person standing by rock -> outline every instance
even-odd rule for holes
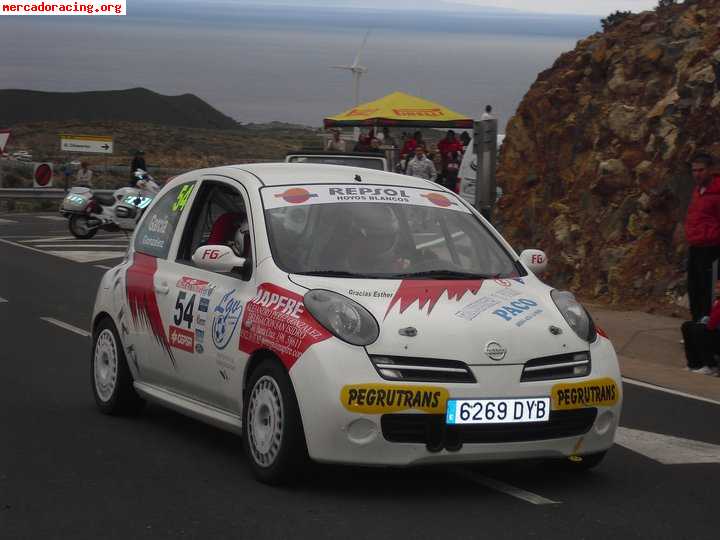
[[[686,239],[689,245],[687,268],[687,287],[692,320],[696,322],[709,314],[712,302],[713,280],[713,264],[720,259],[720,175],[712,174],[713,159],[709,154],[701,153],[694,156],[691,161],[691,171],[695,183],[685,222]]]
[[[78,186],[92,188],[92,181],[93,171],[89,168],[89,164],[85,161],[82,161],[79,169],[76,175],[75,185]]]

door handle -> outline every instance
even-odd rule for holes
[[[158,294],[162,294],[163,295],[168,294],[170,289],[168,285],[165,283],[158,285],[155,286],[155,290]]]

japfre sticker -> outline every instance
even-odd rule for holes
[[[357,413],[378,414],[396,412],[413,409],[429,413],[445,413],[449,393],[446,389],[439,387],[407,385],[389,385],[368,383],[364,384],[345,385],[341,390],[340,399],[344,408],[351,412]]]
[[[610,378],[602,378],[576,383],[563,383],[554,385],[551,390],[552,410],[567,410],[601,406],[612,406],[616,404],[620,397],[620,389],[614,380]]]
[[[454,195],[437,191],[397,186],[350,184],[318,184],[299,186],[277,186],[263,188],[261,192],[266,209],[319,204],[361,202],[406,204],[452,210],[467,213],[471,213],[469,209]]]

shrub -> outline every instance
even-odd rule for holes
[[[609,15],[601,20],[601,23],[604,31],[608,31],[608,30],[624,21],[631,15],[630,11],[618,11]]]

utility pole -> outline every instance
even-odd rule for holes
[[[474,134],[473,143],[476,157],[475,207],[488,221],[492,221],[492,214],[496,199],[496,182],[497,130],[498,123],[496,119],[488,119],[474,123]]]

